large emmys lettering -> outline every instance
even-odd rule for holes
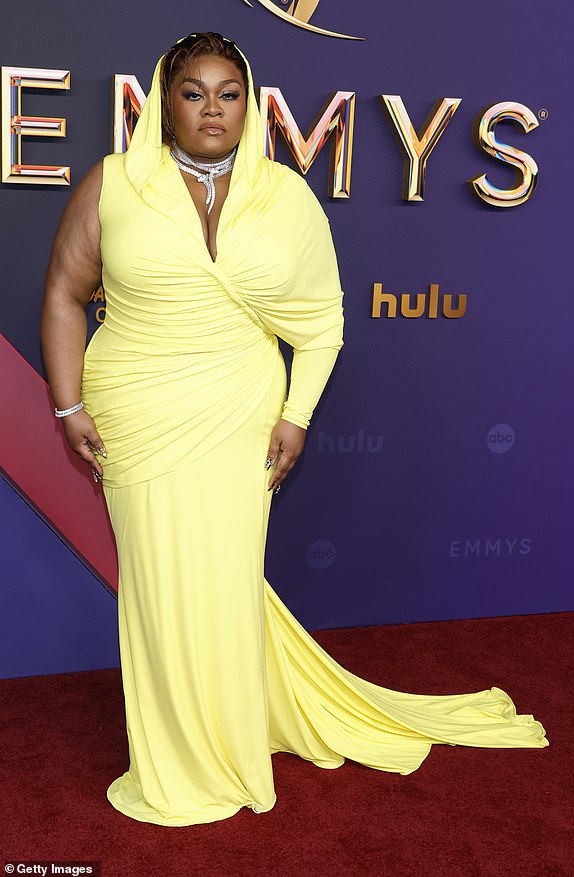
[[[355,101],[355,92],[339,91],[329,96],[308,130],[307,135],[303,136],[280,89],[276,87],[260,87],[259,92],[259,104],[264,127],[266,143],[266,154],[270,159],[274,160],[276,132],[279,128],[301,172],[306,174],[330,135],[334,134],[331,143],[328,194],[334,198],[348,198],[350,194],[350,181],[352,157]]]
[[[2,183],[14,183],[70,185],[70,168],[62,166],[32,165],[22,163],[22,136],[66,137],[66,120],[62,118],[28,116],[22,115],[22,89],[26,87],[37,88],[62,89],[68,90],[70,86],[70,71],[19,67],[1,67],[2,96],[1,119],[2,137]]]
[[[317,114],[307,133],[303,136],[280,89],[262,86],[259,90],[259,100],[268,158],[274,160],[277,129],[281,133],[301,173],[306,174],[331,135],[328,195],[333,198],[349,198],[353,149],[355,92],[339,91],[331,93]],[[61,166],[29,165],[22,163],[22,136],[65,137],[66,119],[25,116],[21,113],[22,89],[26,87],[62,89],[70,89],[70,71],[17,67],[2,67],[1,141],[2,147],[2,182],[70,185],[70,168]],[[496,188],[483,173],[466,181],[472,192],[484,202],[496,207],[512,207],[527,202],[535,190],[538,178],[538,166],[530,155],[498,140],[495,134],[496,123],[503,121],[514,121],[527,133],[539,125],[533,112],[523,104],[507,101],[487,106],[476,118],[473,125],[473,137],[480,150],[515,168],[515,184],[509,189]],[[440,98],[435,101],[419,132],[415,130],[400,95],[381,94],[379,99],[404,157],[402,198],[410,202],[423,201],[426,168],[429,157],[461,102],[461,98]],[[135,75],[117,74],[113,77],[112,100],[112,151],[123,152],[127,149],[146,96]],[[407,303],[402,304],[403,316],[418,316],[422,305],[420,296],[414,309]],[[460,307],[451,313],[446,298],[442,308],[446,316],[461,316]]]
[[[472,191],[485,202],[495,207],[512,207],[527,201],[532,195],[536,186],[538,177],[538,167],[533,158],[524,152],[497,140],[494,126],[500,121],[511,121],[517,123],[527,133],[538,126],[539,122],[530,109],[523,104],[512,102],[501,102],[487,107],[476,118],[473,127],[473,138],[476,145],[494,157],[516,168],[514,186],[509,189],[500,189],[488,181],[485,174],[478,175],[467,181]]]
[[[437,99],[424,122],[420,132],[416,132],[401,97],[397,95],[389,95],[381,94],[379,99],[386,116],[390,122],[392,133],[404,155],[402,199],[409,201],[423,201],[426,164],[430,155],[461,102],[460,98],[447,98]]]
[[[146,99],[146,96],[136,76],[125,74],[115,74],[112,83],[113,119],[112,152],[125,152],[129,146],[134,129]]]
[[[507,101],[488,106],[478,114],[473,125],[473,139],[477,147],[498,159],[515,167],[516,171],[514,186],[509,189],[498,188],[488,181],[485,174],[478,175],[467,181],[470,188],[481,200],[495,207],[511,207],[526,202],[533,194],[538,179],[538,167],[530,155],[498,140],[495,133],[495,125],[501,121],[514,121],[527,133],[540,124],[531,110],[523,104]],[[423,124],[420,133],[416,133],[400,95],[379,95],[385,114],[390,122],[393,134],[405,156],[403,168],[403,199],[409,201],[423,201],[426,161],[462,99],[444,98],[436,101]]]
[[[380,319],[383,302],[387,305],[387,318],[396,318],[398,301],[397,296],[391,293],[383,293],[383,283],[373,283],[372,311],[371,316]],[[401,302],[400,311],[402,316],[408,318],[416,318],[424,315],[427,304],[427,295],[419,293],[416,296],[416,306],[411,306],[411,293],[404,293],[400,295]],[[467,294],[461,294],[457,295],[457,307],[453,306],[454,295],[444,294],[442,304],[442,314],[448,318],[461,318],[466,314],[467,306]],[[430,291],[428,297],[428,318],[438,318],[439,293],[439,284],[430,284]]]

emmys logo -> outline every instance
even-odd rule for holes
[[[259,3],[275,15],[292,24],[318,34],[344,39],[359,40],[365,39],[324,29],[310,24],[310,19],[318,7],[320,0],[280,0],[280,5],[272,0],[258,0]],[[252,8],[253,4],[249,0],[243,1]],[[280,6],[289,6],[286,10],[281,9]]]
[[[531,539],[527,537],[518,537],[512,538],[502,537],[504,538],[463,540],[454,540],[450,541],[449,554],[450,558],[509,557],[515,557],[519,555],[528,555],[531,551]]]

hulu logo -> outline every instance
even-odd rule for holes
[[[417,318],[425,315],[431,319],[437,318],[439,313],[439,305],[443,316],[450,319],[461,318],[466,314],[467,306],[467,294],[454,295],[448,294],[439,295],[439,284],[431,284],[429,293],[416,293],[414,305],[411,293],[404,293],[399,296],[389,293],[383,293],[383,283],[373,283],[372,318],[380,318],[383,303],[387,305],[386,318],[396,318],[400,300],[400,314],[406,318]],[[455,297],[457,300],[455,307],[454,303]]]
[[[326,453],[331,454],[338,453],[342,454],[363,453],[380,453],[383,449],[384,439],[383,435],[374,436],[366,433],[364,429],[360,429],[357,434],[331,436],[320,428],[317,439],[317,452],[320,454]]]

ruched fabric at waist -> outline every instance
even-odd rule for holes
[[[261,342],[261,336],[269,333],[255,323],[245,310],[230,299],[227,293],[218,290],[219,295],[210,299],[168,300],[155,294],[149,303],[141,292],[137,299],[128,300],[114,292],[107,292],[105,328],[110,335],[107,344],[113,344],[111,336],[115,336],[115,342],[120,350],[156,356],[192,353],[209,353],[244,348]]]
[[[112,488],[127,486],[154,478],[185,465],[213,448],[243,424],[262,402],[270,387],[277,359],[281,355],[276,336],[264,333],[254,327],[257,334],[247,333],[220,345],[204,335],[186,348],[181,338],[161,339],[140,333],[127,335],[110,327],[107,320],[94,334],[85,352],[82,385],[82,399],[106,447],[107,457],[103,462],[105,483]]]

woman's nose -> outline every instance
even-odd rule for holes
[[[210,115],[217,114],[221,114],[222,111],[221,106],[217,98],[218,97],[207,97],[204,105],[203,112]]]

